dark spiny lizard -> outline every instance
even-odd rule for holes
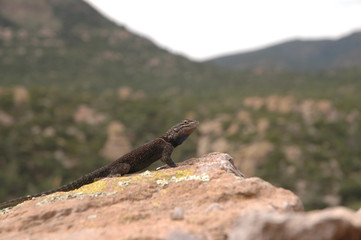
[[[64,192],[73,190],[79,188],[84,185],[91,183],[100,178],[123,175],[136,172],[148,167],[155,161],[160,160],[171,167],[177,167],[176,163],[171,159],[171,155],[175,147],[183,143],[184,140],[196,129],[199,124],[199,121],[188,120],[184,120],[171,128],[164,134],[164,135],[135,149],[109,164],[85,175],[78,179],[68,184],[52,190],[32,195],[25,196],[4,202],[0,204],[0,208],[6,206],[19,203],[39,196],[46,195],[56,192]]]

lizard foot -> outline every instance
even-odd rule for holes
[[[156,167],[156,171],[164,169],[171,168],[167,165],[162,165],[164,166],[161,166],[157,168]]]
[[[124,175],[119,174],[113,174],[108,176],[109,177],[120,177]]]
[[[161,166],[157,168],[156,167],[156,171],[164,169],[172,168],[177,167],[177,165],[173,166],[175,167],[167,165],[162,165],[164,166]]]

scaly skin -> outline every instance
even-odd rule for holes
[[[171,158],[171,155],[175,147],[183,143],[184,140],[196,129],[199,124],[199,121],[188,120],[184,120],[171,128],[164,134],[164,135],[152,141],[141,146],[122,156],[113,162],[85,175],[74,181],[68,184],[55,189],[33,195],[29,195],[14,199],[6,202],[0,203],[0,208],[6,206],[15,204],[37,197],[50,194],[56,192],[64,192],[73,190],[87,184],[91,183],[100,178],[123,175],[136,172],[146,168],[159,159],[170,167],[175,167],[177,166]]]

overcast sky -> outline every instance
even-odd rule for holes
[[[260,48],[295,38],[309,39],[326,38],[336,38],[361,29],[361,0],[231,0],[103,0],[86,0],[103,14],[118,23],[125,26],[131,31],[151,39],[159,46],[172,52],[184,55],[194,60],[203,60],[213,57],[231,53],[243,52]]]

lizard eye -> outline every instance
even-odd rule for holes
[[[184,119],[183,124],[188,124],[189,122],[189,120],[185,120]]]

